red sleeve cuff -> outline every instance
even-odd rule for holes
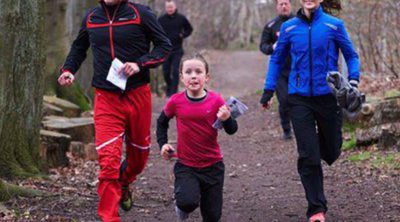
[[[60,74],[65,73],[63,72],[68,72],[74,75],[74,73],[67,69],[61,68],[60,70]]]

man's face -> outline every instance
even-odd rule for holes
[[[117,4],[122,0],[104,0],[105,4],[108,5],[113,5]]]
[[[171,1],[173,2],[166,2],[165,5],[165,9],[167,14],[170,15],[174,14],[176,10],[176,6],[175,2]]]
[[[284,16],[289,16],[291,12],[291,5],[290,0],[277,0],[277,4],[276,9],[278,14]]]

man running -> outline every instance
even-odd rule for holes
[[[74,75],[78,70],[81,64],[85,60],[87,51],[90,46],[93,52],[94,68],[94,74],[92,84],[95,89],[94,116],[96,136],[96,146],[100,167],[98,191],[100,199],[97,212],[103,221],[120,221],[118,210],[118,204],[125,210],[129,210],[132,206],[132,199],[129,185],[144,168],[148,158],[150,142],[151,100],[149,68],[155,67],[163,62],[171,49],[171,44],[150,8],[139,4],[130,3],[126,0],[101,0],[99,6],[88,10],[84,18],[78,35],[72,45],[71,49],[61,70],[61,75],[58,80],[60,85],[71,85],[74,81]],[[129,76],[124,92],[106,79],[112,62],[116,58],[125,63],[119,74]],[[126,143],[126,159],[121,163],[123,141]],[[155,46],[150,52],[150,42]]]
[[[277,41],[282,23],[288,20],[293,17],[291,10],[291,0],[275,0],[276,5],[276,9],[278,16],[271,21],[266,24],[263,31],[260,46],[260,51],[267,55],[271,55],[276,47]],[[288,56],[279,79],[277,83],[276,90],[277,96],[279,103],[279,112],[281,121],[281,125],[283,130],[283,139],[288,140],[292,138],[292,135],[290,122],[288,102],[288,78],[290,71],[291,58]]]
[[[178,12],[177,7],[175,1],[171,0],[167,0],[165,3],[166,14],[162,15],[159,19],[161,25],[165,31],[173,46],[173,50],[163,65],[163,73],[166,84],[166,96],[169,97],[178,92],[178,88],[179,82],[179,67],[180,61],[184,53],[182,44],[184,39],[191,35],[193,29],[190,23],[186,17]]]

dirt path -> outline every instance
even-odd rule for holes
[[[211,51],[209,54],[212,76],[211,88],[220,92],[226,97],[233,95],[238,97],[250,107],[249,113],[239,119],[239,132],[231,137],[221,132],[219,140],[224,156],[224,161],[226,166],[223,215],[222,222],[244,222],[248,221],[265,222],[306,221],[305,215],[306,203],[296,167],[296,149],[294,141],[285,142],[280,139],[281,135],[277,112],[261,112],[256,91],[262,88],[267,58],[257,52],[231,52]],[[400,221],[400,174],[397,170],[387,175],[377,170],[371,171],[364,167],[347,161],[348,153],[344,153],[338,162],[331,167],[324,166],[326,195],[329,202],[328,221]],[[71,167],[51,176],[51,181],[41,181],[25,182],[53,193],[51,197],[30,199],[13,199],[6,205],[15,209],[21,216],[21,221],[94,221],[99,219],[96,215],[97,200],[96,189],[96,171],[98,167],[95,162],[77,163]],[[148,165],[135,184],[135,207],[129,212],[121,212],[123,221],[137,221],[144,222],[163,221],[167,222],[176,221],[174,210],[172,169],[173,163],[161,159],[153,131],[153,145]],[[161,110],[165,100],[154,97],[153,102],[153,130],[157,116]],[[200,221],[199,209],[191,215],[190,221]],[[170,131],[172,140],[175,136],[175,127],[172,122]],[[85,177],[74,183],[73,178]]]

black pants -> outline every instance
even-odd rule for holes
[[[217,222],[220,220],[222,212],[224,175],[224,162],[219,162],[209,167],[203,168],[195,168],[189,167],[177,162],[174,167],[175,181],[175,192],[176,204],[179,209],[187,213],[189,213],[193,211],[200,205],[201,214],[204,222]]]
[[[279,78],[277,82],[276,88],[276,92],[279,103],[279,110],[281,126],[284,132],[289,132],[291,131],[290,120],[289,110],[288,97],[288,77],[282,74]]]
[[[182,48],[172,52],[163,64],[163,73],[166,84],[166,95],[169,97],[176,93],[178,91],[179,81],[179,69],[180,61],[184,53]]]
[[[340,155],[342,143],[342,134],[341,130],[342,124],[342,114],[341,110],[337,105],[335,97],[332,95],[313,97],[305,97],[294,95],[289,95],[290,114],[296,139],[299,157],[298,158],[298,169],[305,192],[308,203],[307,217],[309,217],[315,213],[327,211],[327,202],[324,194],[323,181],[323,173],[321,165],[321,159],[325,161],[330,165],[334,163]]]

